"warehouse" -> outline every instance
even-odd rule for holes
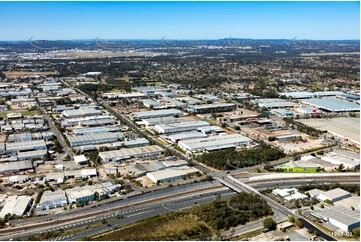
[[[338,165],[343,164],[346,170],[347,169],[352,169],[356,168],[360,166],[360,154],[351,151],[336,149],[331,152],[327,153],[323,156],[322,155],[321,159],[335,165]]]
[[[103,161],[107,162],[116,161],[120,161],[133,158],[136,157],[142,157],[158,155],[162,154],[165,150],[156,145],[151,145],[153,146],[148,146],[133,148],[123,149],[112,151],[101,152],[100,151],[99,156]]]
[[[322,210],[317,210],[311,211],[311,215],[312,215],[323,220],[323,221],[328,222],[333,225],[345,231],[347,231],[360,227],[360,215],[358,212],[339,206],[335,206],[333,207],[328,207]]]
[[[93,108],[80,108],[82,109],[64,110],[62,113],[63,116],[67,118],[78,118],[92,116],[96,116],[101,114],[101,111]]]
[[[177,123],[181,122],[179,118],[171,117],[163,117],[161,118],[156,118],[144,119],[138,124],[143,124],[147,126],[151,126],[159,124],[168,124]]]
[[[113,116],[105,115],[101,115],[97,116],[93,116],[81,118],[65,119],[61,122],[61,125],[64,126],[74,126],[81,125],[96,126],[100,126],[96,124],[99,122],[101,124],[99,125],[112,124],[114,121],[112,117]]]
[[[67,204],[67,200],[66,196],[65,191],[61,190],[58,190],[53,192],[51,191],[45,191],[42,196],[40,202],[37,204],[36,209],[37,210],[46,210],[61,207],[65,207]]]
[[[0,163],[0,174],[7,173],[13,173],[21,171],[25,171],[33,169],[33,165],[32,165],[31,161],[27,160],[26,161],[22,161],[10,162]]]
[[[206,138],[202,138],[182,141],[178,142],[178,146],[183,150],[194,153],[196,152],[200,152],[216,150],[229,148],[233,148],[241,146],[244,147],[253,144],[253,140],[250,139],[244,136],[237,134],[230,134],[232,135],[217,136],[213,136]]]
[[[22,151],[39,150],[46,150],[47,148],[47,146],[44,140],[36,140],[32,141],[18,142],[6,143],[6,153],[10,153]]]
[[[121,127],[117,125],[110,125],[108,126],[95,127],[87,128],[75,128],[73,129],[73,133],[76,135],[96,134],[100,133],[115,132],[120,132]]]
[[[164,134],[171,133],[179,132],[190,131],[195,130],[201,127],[208,126],[209,126],[209,123],[205,121],[194,121],[190,122],[185,122],[170,124],[165,124],[155,125],[152,129],[158,133]]]
[[[157,101],[150,99],[143,99],[142,102],[143,105],[148,108],[155,108],[155,109],[160,107],[163,105]]]
[[[186,108],[187,106],[187,104],[179,101],[173,98],[167,97],[163,97],[162,100],[176,107],[181,108]]]
[[[18,160],[28,160],[36,158],[37,159],[42,159],[47,152],[47,150],[34,150],[36,151],[32,151],[20,152],[17,154]]]
[[[312,98],[316,95],[315,94],[311,92],[307,92],[305,91],[303,92],[289,92],[279,93],[280,96],[284,96],[288,98],[297,99],[301,99]]]
[[[297,104],[293,102],[287,101],[281,99],[275,98],[269,98],[267,99],[259,99],[252,101],[252,102],[256,103],[259,107],[269,109],[290,108],[292,108],[296,106]]]
[[[334,98],[314,98],[302,101],[304,104],[319,108],[320,109],[324,111],[331,112],[360,112],[360,105],[356,103],[346,101]]]
[[[76,188],[67,189],[65,190],[68,200],[69,204],[79,203],[82,204],[91,201],[95,199],[95,192],[91,189],[88,187],[74,187]]]
[[[93,186],[87,186],[91,189],[98,195],[97,199],[102,199],[110,196],[121,189],[121,185],[119,184],[115,184],[111,182],[104,182],[104,183],[92,185]]]
[[[276,115],[280,117],[287,118],[291,118],[295,115],[292,114],[294,113],[289,110],[285,109],[273,109],[271,112]]]
[[[326,192],[322,192],[319,196],[318,194],[318,199],[322,201],[329,200],[333,202],[336,202],[352,196],[352,194],[340,188],[335,188],[337,189],[333,189]]]
[[[67,137],[70,143],[70,146],[74,147],[77,146],[89,145],[93,144],[112,143],[117,141],[121,139],[123,139],[123,134],[119,132],[108,132],[110,133],[105,133],[91,134],[76,136],[69,136]]]
[[[176,143],[180,142],[179,141],[192,139],[199,138],[203,138],[207,137],[206,135],[200,132],[194,131],[190,131],[192,132],[184,132],[171,135],[168,136],[168,138],[171,142]]]
[[[114,147],[124,147],[131,148],[135,147],[146,146],[150,144],[150,142],[145,138],[137,138],[137,139],[125,141],[116,142],[111,145]]]
[[[13,214],[17,216],[23,216],[30,208],[33,200],[32,197],[28,196],[18,196],[14,195],[16,196],[11,196],[6,199],[5,204],[0,213],[0,218],[4,218],[7,214]]]
[[[158,183],[171,181],[180,179],[189,175],[195,174],[195,173],[199,172],[199,170],[195,168],[186,166],[181,166],[183,167],[175,168],[168,168],[166,169],[153,172],[149,172],[147,173],[147,177],[155,183]]]
[[[211,135],[220,135],[227,134],[223,129],[217,126],[208,126],[204,127],[201,127],[196,130],[200,132],[203,134],[208,136]]]
[[[136,98],[143,98],[147,97],[147,95],[143,93],[139,92],[133,92],[127,93],[119,92],[115,92],[113,93],[104,93],[100,95],[103,97],[109,99],[116,99],[131,98],[129,99]]]
[[[79,156],[74,156],[74,160],[76,164],[81,165],[87,165],[89,161],[88,160],[85,156],[86,155],[77,155]]]
[[[181,116],[183,112],[177,109],[165,109],[163,110],[145,111],[131,113],[130,116],[131,118],[136,119],[143,119],[156,118],[172,116],[174,117]]]
[[[213,104],[209,104],[199,105],[188,106],[188,109],[193,112],[198,113],[203,113],[216,112],[231,111],[235,109],[236,107],[236,105],[232,103],[217,103]]]

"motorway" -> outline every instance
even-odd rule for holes
[[[184,186],[169,188],[137,196],[123,200],[120,200],[98,206],[91,205],[83,208],[66,211],[62,213],[41,218],[34,218],[27,220],[15,220],[10,222],[17,226],[9,230],[3,230],[0,236],[0,240],[19,239],[23,239],[29,235],[41,233],[47,231],[56,231],[62,229],[66,230],[74,228],[78,228],[93,224],[103,220],[115,218],[119,215],[126,215],[126,218],[113,223],[118,223],[111,226],[122,225],[136,221],[169,211],[182,209],[182,208],[194,205],[194,202],[200,203],[210,201],[205,198],[213,197],[215,193],[225,194],[229,193],[234,195],[236,193],[214,181],[186,185]],[[281,185],[288,186],[311,184],[309,180],[299,181],[301,180],[281,180],[283,181],[265,182],[258,182],[251,185],[258,189],[265,189]],[[279,217],[275,219],[280,221],[290,215],[296,216],[291,211],[266,196],[264,199],[270,204]],[[360,183],[357,178],[352,179],[341,178],[336,180],[337,182],[354,183]],[[335,182],[335,178],[330,177],[313,181],[313,183]],[[236,232],[240,232],[245,231],[255,225],[249,224],[243,228],[239,227]],[[81,235],[87,234],[91,232],[82,232],[82,234],[77,235],[76,239]],[[202,190],[206,188],[210,191]],[[70,240],[75,240],[72,236]],[[92,227],[91,231],[95,230]]]

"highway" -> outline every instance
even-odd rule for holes
[[[177,200],[182,198],[187,205],[188,201],[196,202],[207,194],[213,197],[216,191],[223,193],[227,191],[236,194],[217,182],[214,181],[169,188],[133,197],[123,200],[118,200],[98,206],[91,205],[84,208],[76,209],[58,214],[41,218],[34,218],[27,220],[17,220],[11,221],[11,224],[16,224],[16,227],[1,231],[0,240],[6,240],[19,238],[17,236],[23,237],[48,231],[55,231],[61,229],[67,230],[67,229],[83,227],[92,224],[96,223],[104,219],[109,219],[114,218],[121,213],[127,214],[129,221],[140,220],[166,211],[179,210],[184,206]],[[268,181],[249,184],[258,189],[264,189],[282,185],[286,187],[306,184],[310,184],[310,180],[279,180],[272,183]],[[291,211],[264,195],[264,198],[272,207],[276,213],[287,217],[290,215],[296,216]],[[343,183],[359,183],[358,179],[341,178],[335,181]],[[315,183],[334,182],[335,178],[325,178],[312,182]],[[121,223],[126,225],[128,220],[123,219]],[[209,187],[209,190],[201,190]],[[243,231],[240,227],[237,231]]]

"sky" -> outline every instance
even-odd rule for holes
[[[360,39],[360,2],[354,2],[0,2],[0,40],[27,40],[31,37],[35,40],[60,40],[93,39],[99,37],[103,39],[151,39],[158,40],[164,37],[168,39],[219,39],[231,37],[237,38],[272,39],[315,39],[319,40]]]

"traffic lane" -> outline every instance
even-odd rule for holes
[[[318,236],[320,236],[328,241],[336,241],[336,239],[335,239],[329,235],[325,233],[321,230],[316,227],[303,218],[298,218],[301,222],[305,228],[315,230],[318,232]]]
[[[158,204],[152,209],[144,211],[136,211],[124,218],[117,221],[107,223],[97,227],[79,232],[65,238],[61,236],[58,240],[64,239],[69,240],[77,240],[87,236],[96,234],[117,226],[121,226],[141,220],[158,215],[170,212],[174,212],[179,211],[186,208],[194,206],[198,204],[203,204],[211,202],[216,199],[216,194],[211,193],[207,194],[199,196],[199,195],[191,197],[178,199],[178,201],[171,201]],[[230,190],[224,191],[218,194],[222,195],[223,199],[231,197],[236,195],[236,193]]]
[[[0,235],[0,240],[17,239],[23,240],[34,234],[39,234],[43,232],[51,231],[66,230],[83,227],[92,224],[97,223],[103,220],[115,218],[120,215],[123,216],[134,216],[134,214],[141,213],[148,211],[159,210],[159,209],[163,210],[172,211],[163,205],[169,203],[167,202],[177,201],[177,205],[173,210],[179,210],[191,205],[196,201],[196,202],[204,200],[210,200],[218,194],[228,196],[232,195],[233,197],[236,193],[228,189],[220,191],[212,192],[199,196],[200,195],[194,195],[170,200],[159,203],[159,202],[146,206],[142,206],[131,208],[123,209],[117,212],[111,212],[106,214],[102,216],[97,216],[89,218],[84,220],[71,223],[71,222],[64,225],[57,225],[45,227],[34,230],[30,230],[22,232],[15,232],[17,233],[1,236]]]
[[[125,198],[121,200],[117,200],[109,202],[105,201],[97,206],[93,204],[87,206],[83,208],[79,208],[65,211],[61,213],[47,216],[43,218],[38,218],[23,220],[19,219],[10,221],[12,225],[18,226],[27,224],[31,224],[50,221],[55,220],[65,219],[71,216],[77,216],[87,214],[96,211],[96,210],[109,209],[119,206],[125,206],[145,200],[155,199],[159,197],[170,195],[178,193],[187,192],[187,191],[191,192],[195,191],[199,189],[208,188],[214,187],[220,185],[217,181],[209,181],[205,182],[191,184],[187,184],[180,186],[176,186],[159,190],[154,191],[147,193],[137,195],[133,197]]]

